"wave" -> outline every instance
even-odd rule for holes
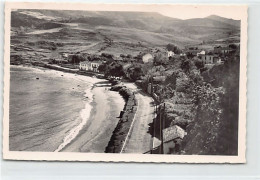
[[[69,132],[65,137],[63,140],[62,144],[58,145],[60,146],[53,152],[58,152],[60,151],[74,139],[76,138],[76,137],[87,122],[89,120],[91,111],[92,109],[92,105],[91,107],[90,103],[93,102],[93,96],[94,96],[91,90],[92,90],[93,85],[92,87],[86,90],[85,93],[84,97],[87,98],[87,103],[85,104],[85,108],[81,110],[80,115],[80,116],[82,120],[80,124],[79,124],[71,130]]]

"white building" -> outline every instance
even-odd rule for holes
[[[203,49],[201,52],[197,53],[197,56],[205,55],[206,53]]]
[[[167,51],[167,55],[169,57],[167,58],[172,57],[176,54],[172,51]]]
[[[94,62],[88,61],[82,61],[84,62],[80,62],[79,65],[79,69],[82,70],[88,71],[99,72],[98,69],[98,68],[101,63],[102,62],[96,62],[92,61]]]
[[[90,66],[90,70],[94,72],[99,72],[98,68],[100,64],[100,62],[91,62]]]
[[[82,61],[84,62],[80,62],[79,65],[79,69],[82,70],[88,71],[90,68],[90,62],[88,61]]]
[[[152,62],[153,60],[153,56],[152,55],[148,53],[149,54],[145,54],[142,58],[142,61],[145,63]]]

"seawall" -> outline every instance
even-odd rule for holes
[[[135,115],[137,108],[137,101],[133,92],[125,87],[115,86],[111,88],[111,90],[118,91],[122,96],[125,100],[126,102],[125,104],[123,113],[121,113],[121,117],[114,131],[106,148],[105,152],[108,153],[120,153],[127,135],[130,129],[131,124],[134,119],[134,115]]]

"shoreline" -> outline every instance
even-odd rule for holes
[[[125,102],[123,99],[117,99],[120,95],[116,92],[113,92],[105,89],[108,87],[104,87],[95,85],[92,90],[93,94],[93,102],[90,104],[93,106],[90,114],[89,119],[79,133],[71,143],[66,146],[61,152],[87,152],[104,153],[106,147],[119,120],[117,117],[119,116],[121,110],[123,109]]]
[[[124,131],[123,136],[120,136],[120,139],[123,138],[122,141],[126,141],[125,136],[128,132],[129,127],[128,126],[132,120],[136,111],[137,106],[134,95],[130,95],[128,100],[125,96],[127,95],[126,91],[130,91],[130,94],[132,94],[130,89],[126,88],[125,92],[121,92],[108,90],[112,87],[108,81],[104,79],[103,80],[93,77],[86,75],[78,75],[77,73],[65,72],[61,70],[50,69],[45,67],[30,65],[32,66],[20,65],[10,65],[16,67],[18,66],[24,68],[30,68],[42,70],[46,69],[56,72],[58,71],[70,74],[74,74],[79,76],[91,78],[94,82],[93,81],[91,87],[88,91],[92,93],[91,96],[87,94],[88,98],[84,108],[79,112],[81,117],[82,121],[67,132],[62,141],[55,150],[55,152],[100,152],[98,153],[107,152],[111,152],[111,142],[113,138],[117,132],[117,127],[123,125],[124,127],[120,131]],[[123,109],[125,112],[121,118],[119,119],[120,113]],[[122,144],[115,148],[122,148],[123,143],[119,143]],[[130,108],[134,105],[133,111]],[[127,120],[129,115],[129,121]],[[93,140],[97,139],[96,142]],[[120,150],[115,150],[120,152]],[[85,95],[86,98],[86,92]]]
[[[91,87],[87,89],[83,88],[85,92],[84,97],[82,97],[82,102],[85,104],[83,109],[80,110],[77,115],[80,119],[79,123],[76,124],[69,129],[66,134],[62,137],[61,141],[56,141],[58,142],[55,149],[53,151],[57,152],[58,151],[62,151],[68,149],[67,146],[76,141],[78,141],[78,136],[92,124],[92,121],[96,120],[96,123],[106,121],[106,112],[102,110],[104,110],[104,100],[109,105],[106,107],[112,107],[106,110],[108,111],[112,111],[111,115],[110,120],[112,119],[117,123],[114,119],[119,116],[120,111],[123,109],[125,103],[121,96],[117,93],[109,91],[104,91],[104,89],[100,83],[102,83],[109,87],[111,87],[107,80],[103,80],[93,77],[86,76],[76,75],[76,77],[70,73],[58,73],[59,71],[54,70],[46,71],[50,69],[36,66],[16,65],[11,65],[11,67],[32,70],[36,70],[36,74],[37,73],[43,73],[50,77],[55,76],[63,78],[75,78],[80,81],[84,83],[91,84]],[[103,144],[104,148],[96,150],[93,152],[104,152],[109,139]],[[90,131],[97,132],[102,128],[102,123],[99,123],[100,126],[95,125],[96,129]],[[109,126],[112,132],[115,128]],[[111,134],[110,134],[105,135],[110,138]],[[102,116],[97,116],[96,114],[100,114]],[[37,74],[36,75],[33,79],[37,78]],[[49,75],[45,73],[51,73]],[[71,89],[70,87],[67,88]],[[107,125],[113,125],[112,124]]]

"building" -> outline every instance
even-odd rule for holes
[[[200,56],[204,64],[213,64],[213,61],[214,55],[212,54],[213,55],[209,54],[205,54],[207,55],[202,55]]]
[[[145,63],[152,62],[153,60],[153,56],[150,54],[148,53],[142,56],[142,61]]]
[[[79,63],[79,69],[81,70],[85,70],[86,71],[90,70],[90,65],[92,64],[88,61],[83,61]]]
[[[168,59],[170,57],[172,57],[176,54],[172,51],[167,51],[167,55]]]
[[[210,54],[202,55],[198,56],[200,57],[204,64],[220,64],[222,63],[221,58],[217,55],[215,54],[214,56],[212,53],[208,53]]]
[[[231,48],[227,47],[223,47],[221,50],[222,55],[223,54],[227,54],[231,52],[233,50]]]
[[[172,154],[179,151],[180,145],[180,140],[182,140],[187,133],[180,127],[176,125],[175,125],[173,126],[172,126],[163,130],[163,148],[164,154]]]
[[[82,70],[88,71],[99,72],[98,68],[101,63],[102,62],[94,61],[83,61],[79,63],[79,69]]]
[[[198,53],[197,52],[197,56],[205,55],[207,53],[203,50]]]
[[[225,47],[217,46],[218,47],[214,47],[214,53],[216,54],[220,54],[220,53],[225,55],[226,54],[227,54],[233,51],[234,50],[229,47]]]
[[[91,62],[90,67],[90,71],[97,72],[99,72],[98,68],[101,63],[99,62]]]

